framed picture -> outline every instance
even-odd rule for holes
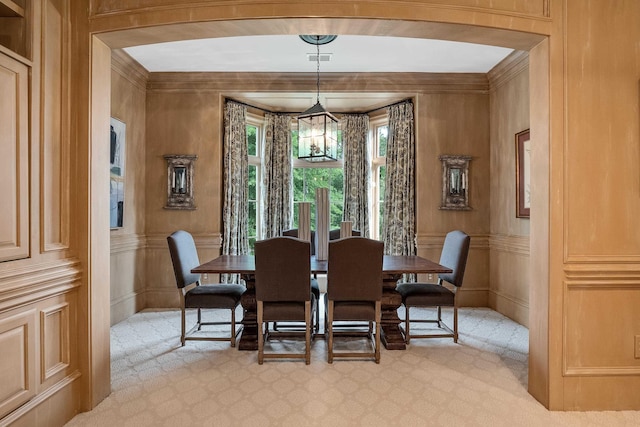
[[[123,227],[123,223],[125,182],[125,157],[126,125],[125,123],[115,118],[111,118],[110,123],[110,228],[119,228]]]
[[[530,133],[529,129],[516,133],[515,137],[516,157],[516,217],[521,218],[530,218],[531,188],[530,189],[531,177],[531,160]]]

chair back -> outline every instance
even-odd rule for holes
[[[439,278],[452,284],[458,287],[462,286],[470,244],[470,237],[465,233],[459,230],[455,230],[448,233],[446,236],[439,263],[453,270],[451,273],[440,274]]]
[[[182,288],[200,280],[200,274],[191,273],[192,269],[200,265],[200,263],[195,243],[191,234],[183,230],[179,230],[171,234],[167,239],[175,276],[178,288]]]
[[[336,240],[341,238],[341,230],[339,229],[334,229],[329,231],[329,240]],[[360,237],[362,233],[358,230],[352,230],[352,234],[351,232],[352,237]]]
[[[379,241],[361,237],[350,237],[331,241],[329,243],[327,286],[328,299],[336,301],[376,301],[381,299],[382,293],[383,277],[382,272],[384,244]]]
[[[282,232],[282,236],[285,236],[298,238],[299,234],[298,233],[298,229],[289,229]],[[310,245],[311,243],[311,256],[315,255],[315,231],[311,230],[310,232],[311,238]]]
[[[276,237],[255,242],[255,281],[256,299],[261,301],[274,302],[299,301],[309,301],[311,293],[310,278],[310,266],[311,246],[309,242],[292,237]]]

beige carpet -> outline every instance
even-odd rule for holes
[[[179,311],[144,311],[112,327],[112,394],[91,412],[79,414],[67,426],[326,426],[330,427],[351,426],[640,426],[640,412],[549,412],[526,392],[528,341],[528,330],[490,309],[460,309],[460,343],[454,344],[451,339],[415,339],[406,351],[389,351],[382,349],[381,362],[338,360],[331,365],[327,363],[325,342],[320,338],[313,343],[311,365],[299,361],[267,360],[263,366],[257,365],[257,353],[231,349],[228,343],[189,341],[184,348],[179,345]]]

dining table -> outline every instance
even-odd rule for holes
[[[384,255],[383,262],[383,293],[381,303],[381,340],[387,350],[404,350],[406,346],[404,337],[400,327],[401,322],[397,310],[402,304],[402,297],[396,290],[396,283],[401,279],[403,274],[433,274],[450,273],[452,270],[433,261],[419,256],[411,255]],[[241,304],[243,309],[242,330],[238,343],[238,350],[257,350],[258,337],[257,316],[257,306],[255,294],[255,259],[253,255],[222,255],[192,269],[191,273],[202,274],[239,274],[246,284],[246,290],[241,299]],[[315,256],[311,256],[310,274],[326,274],[329,267],[327,260],[318,260]]]

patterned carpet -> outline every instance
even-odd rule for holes
[[[549,412],[527,393],[528,330],[490,309],[460,309],[459,324],[461,333],[458,345],[450,339],[414,339],[406,351],[388,351],[383,348],[379,366],[370,361],[337,360],[331,365],[326,362],[325,340],[316,339],[313,344],[311,365],[305,365],[303,361],[266,360],[264,365],[257,365],[257,354],[230,348],[227,342],[188,341],[184,348],[179,345],[179,311],[143,311],[112,327],[111,340],[112,362],[112,394],[92,411],[79,414],[67,426],[106,426],[110,427],[143,426],[410,426],[640,426],[640,412]],[[190,313],[188,324],[196,318]]]

